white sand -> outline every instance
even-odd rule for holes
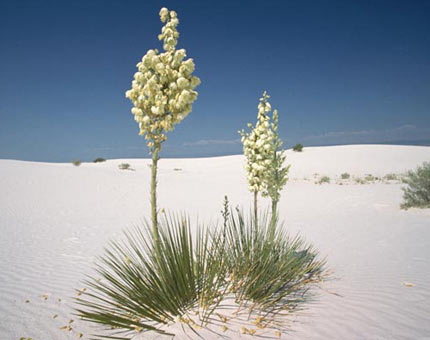
[[[345,171],[354,176],[374,175],[380,177],[390,173],[402,173],[430,159],[430,147],[358,145],[346,146],[305,148],[303,153],[287,152],[287,161],[292,164],[290,180],[282,194],[279,211],[291,233],[299,232],[325,256],[337,279],[327,284],[326,289],[342,296],[321,291],[319,298],[306,312],[292,319],[291,333],[282,335],[282,339],[364,339],[368,340],[399,339],[430,339],[430,210],[411,209],[407,211],[398,209],[402,199],[401,183],[395,181],[360,185],[351,180],[340,186],[333,181]],[[70,332],[59,329],[71,319],[71,297],[75,296],[74,289],[81,288],[84,276],[92,272],[94,256],[100,255],[107,240],[121,235],[123,229],[149,216],[150,160],[128,159],[86,164],[76,167],[71,164],[58,164],[0,160],[0,340],[13,340],[28,336],[36,340],[77,339],[77,332],[83,332],[85,340],[92,329],[88,324],[76,319]],[[173,211],[186,211],[206,224],[220,220],[223,195],[228,195],[231,204],[250,208],[251,196],[247,189],[242,155],[216,158],[186,159],[164,159],[160,160],[159,205]],[[331,177],[332,183],[320,185],[314,184],[314,173]],[[118,170],[118,163],[129,162],[136,171]],[[405,287],[404,282],[414,283],[414,287]],[[261,199],[263,207],[270,202]]]

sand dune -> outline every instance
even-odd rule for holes
[[[290,180],[282,194],[279,211],[291,233],[299,232],[325,255],[336,279],[326,284],[326,290],[318,292],[320,298],[305,311],[291,319],[291,332],[282,335],[282,339],[397,339],[430,339],[430,210],[399,210],[402,199],[401,183],[397,181],[378,181],[362,185],[354,182],[353,178],[371,174],[378,177],[391,173],[400,174],[430,159],[430,147],[371,145],[346,146],[305,148],[303,153],[287,152],[287,161],[292,164]],[[121,234],[123,229],[149,217],[149,203],[150,159],[129,159],[125,160],[110,160],[104,163],[84,163],[78,167],[69,164],[26,162],[0,159],[0,339],[9,340],[30,337],[36,340],[76,339],[80,331],[85,338],[95,330],[87,324],[75,319],[72,331],[59,330],[71,320],[72,299],[86,274],[91,274],[95,255],[100,255],[108,240]],[[219,220],[223,197],[227,194],[233,206],[250,207],[252,197],[247,188],[242,155],[213,158],[187,159],[162,159],[159,164],[159,206],[174,211],[184,211],[208,225]],[[317,185],[314,181],[325,174],[332,179],[330,184]],[[353,177],[340,185],[339,175],[346,171]],[[130,163],[134,171],[117,169],[122,162]],[[270,202],[261,199],[263,207]]]

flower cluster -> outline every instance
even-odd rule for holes
[[[246,159],[246,168],[248,175],[249,190],[252,192],[261,192],[264,197],[270,196],[276,203],[280,196],[279,192],[286,183],[289,166],[283,167],[285,159],[284,152],[279,150],[282,145],[282,142],[278,135],[278,111],[273,109],[272,122],[270,120],[271,105],[268,101],[269,97],[265,91],[258,105],[258,120],[254,129],[251,123],[247,125],[252,131],[246,134],[243,130],[239,132],[242,137],[243,148]]]
[[[200,84],[200,79],[192,74],[195,68],[193,59],[185,59],[187,52],[183,49],[176,50],[177,41],[179,36],[177,29],[179,22],[175,11],[170,11],[166,8],[161,8],[160,13],[161,21],[165,24],[159,37],[163,42],[164,53],[160,53],[156,50],[149,50],[137,65],[138,70],[134,75],[131,89],[126,92],[126,97],[132,101],[133,105],[131,110],[140,129],[139,135],[144,135],[148,142],[148,148],[161,147],[161,143],[166,140],[165,132],[173,130],[175,125],[181,122],[192,111],[192,103],[196,100],[198,93],[193,89]]]
[[[281,150],[283,143],[278,134],[278,111],[274,109],[272,117],[271,129],[273,133],[271,162],[268,165],[266,173],[266,184],[265,188],[262,192],[262,196],[265,197],[269,196],[273,201],[278,202],[280,198],[280,192],[286,183],[288,179],[288,172],[290,168],[290,165],[284,167],[285,159],[285,150]]]
[[[246,159],[246,168],[248,175],[249,190],[253,192],[263,191],[266,187],[267,168],[270,166],[273,152],[273,132],[270,128],[270,119],[269,114],[271,111],[271,106],[268,101],[269,97],[265,91],[258,105],[258,120],[254,129],[251,123],[247,125],[252,131],[246,134],[243,130],[239,132],[242,137],[243,148]]]

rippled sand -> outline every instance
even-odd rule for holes
[[[291,233],[299,232],[326,257],[335,279],[318,292],[318,299],[304,312],[292,318],[290,333],[282,335],[282,339],[367,339],[372,340],[407,339],[430,340],[430,215],[430,210],[400,210],[399,205],[402,199],[401,184],[397,181],[357,184],[352,180],[336,184],[341,173],[347,172],[354,176],[372,175],[382,177],[389,173],[402,173],[425,161],[430,161],[430,147],[374,146],[340,146],[335,147],[305,148],[303,153],[287,152],[287,160],[292,164],[290,180],[282,194],[280,213]],[[72,165],[0,160],[0,339],[9,340],[30,337],[36,340],[77,339],[80,332],[86,340],[95,329],[71,315],[72,300],[86,275],[92,273],[94,257],[101,254],[107,240],[121,235],[123,229],[149,216],[149,200],[150,160],[111,160],[100,164],[84,163],[78,167]],[[227,194],[233,206],[250,207],[252,196],[247,190],[242,156],[201,159],[164,159],[160,160],[159,206],[174,211],[186,211],[207,224],[219,220],[223,197]],[[317,185],[314,179],[322,175],[328,175],[332,180],[330,184]],[[118,163],[129,162],[135,171],[119,170]],[[70,324],[72,331],[59,329]],[[231,338],[242,338],[238,333]]]

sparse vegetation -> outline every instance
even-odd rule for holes
[[[328,176],[324,176],[322,177],[321,177],[319,181],[316,183],[321,184],[326,183],[330,183],[330,178]]]
[[[304,151],[303,150],[303,145],[299,143],[299,144],[294,145],[293,147],[293,151],[300,152]]]
[[[391,173],[384,176],[384,178],[385,180],[390,181],[394,181],[399,179],[398,175],[394,174],[395,173]]]
[[[345,180],[350,178],[350,174],[345,172],[346,173],[342,173],[341,175],[341,179]]]
[[[131,170],[131,167],[129,163],[122,163],[118,165],[119,169],[122,170]]]
[[[366,184],[367,182],[365,179],[358,177],[354,179],[355,183],[358,184]]]
[[[377,177],[376,177],[371,174],[367,174],[364,179],[365,181],[369,182],[373,182],[377,180]]]
[[[107,160],[101,157],[99,157],[97,158],[92,162],[97,163],[105,162]]]
[[[409,171],[407,175],[403,180],[403,181],[407,186],[401,189],[404,191],[403,197],[404,201],[401,205],[401,208],[406,209],[413,207],[422,208],[430,208],[430,162],[425,162],[420,166],[419,166],[414,170]]]
[[[72,161],[72,164],[75,166],[79,166],[83,163],[78,159],[76,159]]]

